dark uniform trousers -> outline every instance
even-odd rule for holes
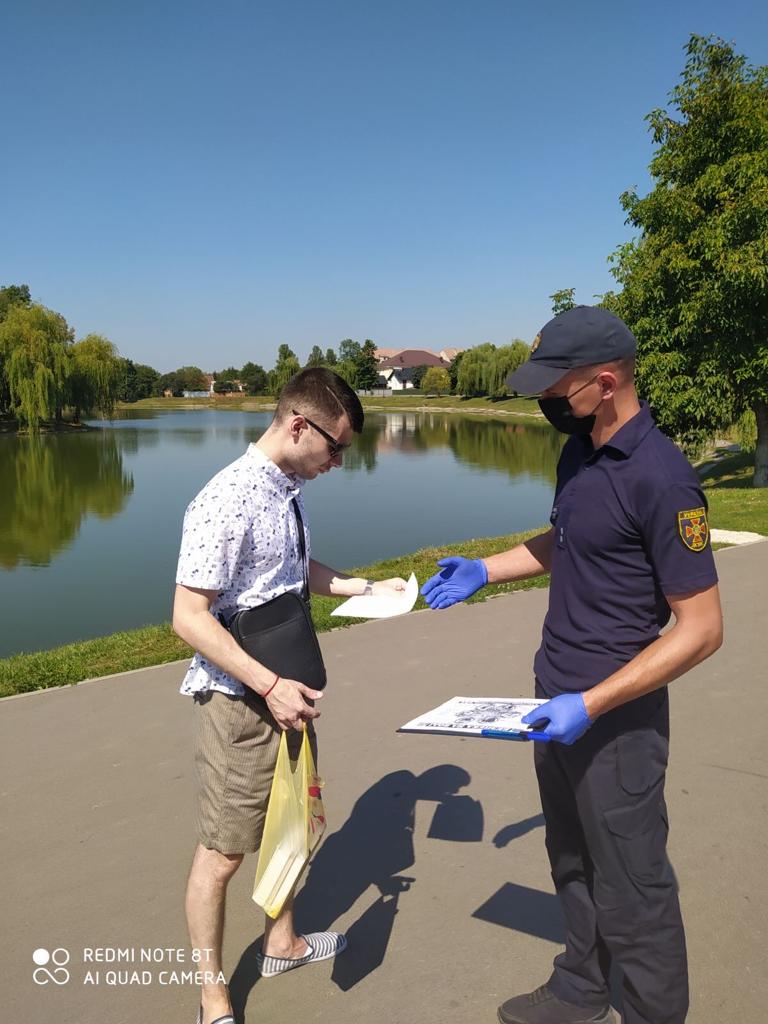
[[[546,842],[554,882],[566,920],[566,949],[555,960],[550,986],[560,999],[586,1006],[604,1006],[608,1000],[608,977],[613,960],[623,972],[623,1019],[626,1024],[683,1024],[688,1006],[687,957],[675,877],[666,852],[668,824],[664,793],[669,737],[669,715],[666,689],[654,692],[602,716],[574,745],[535,743],[535,763],[546,826]]]

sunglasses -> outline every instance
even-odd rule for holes
[[[300,416],[304,419],[306,423],[320,434],[327,443],[330,457],[334,458],[349,448],[350,444],[341,443],[325,430],[303,414],[292,408],[293,415]]]

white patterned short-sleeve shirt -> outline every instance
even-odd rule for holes
[[[211,614],[228,622],[235,612],[260,605],[288,591],[302,593],[303,571],[297,521],[291,500],[296,498],[304,523],[306,551],[309,560],[310,543],[301,491],[302,479],[287,475],[255,445],[251,444],[245,454],[215,475],[192,501],[186,510],[176,577],[176,584],[219,592],[210,609]],[[238,695],[245,693],[245,686],[196,652],[179,691],[190,695],[212,689]]]

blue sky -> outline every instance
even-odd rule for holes
[[[754,64],[768,64],[768,7],[751,2],[549,2],[398,0],[239,2],[72,0],[68,3],[12,0],[4,8],[0,80],[6,115],[0,171],[0,283],[29,283],[35,299],[63,313],[77,332],[108,335],[123,354],[164,371],[188,363],[210,370],[252,359],[271,368],[279,344],[286,341],[303,359],[316,342],[324,348],[346,337],[400,347],[467,346],[533,336],[550,314],[549,293],[572,285],[582,302],[612,286],[605,257],[628,236],[618,195],[630,185],[646,190],[651,147],[643,115],[666,100],[681,71],[689,33],[722,35]]]

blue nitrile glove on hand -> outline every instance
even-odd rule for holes
[[[424,583],[420,591],[429,606],[433,609],[447,608],[460,601],[466,600],[488,582],[487,568],[481,559],[473,560],[458,556],[443,558],[436,563],[444,569]]]
[[[543,719],[549,719],[547,726],[536,730],[551,739],[570,746],[585,733],[592,723],[587,713],[582,694],[560,694],[522,717],[521,721],[529,726]]]

